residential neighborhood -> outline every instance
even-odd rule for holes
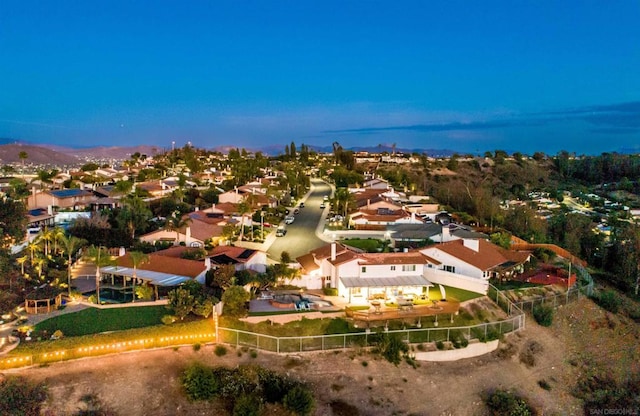
[[[593,193],[536,191],[512,193],[510,198],[491,199],[464,212],[465,198],[485,199],[482,181],[474,188],[457,181],[438,189],[436,181],[421,190],[396,181],[387,171],[401,165],[409,175],[411,167],[424,162],[447,177],[462,177],[465,167],[453,172],[450,158],[419,158],[398,152],[392,157],[373,153],[352,158],[361,161],[358,170],[349,171],[330,153],[310,152],[296,159],[291,156],[292,142],[288,156],[269,157],[238,150],[223,155],[189,147],[101,166],[90,164],[60,173],[54,170],[29,172],[23,165],[6,170],[3,224],[11,220],[3,241],[14,267],[4,281],[3,313],[1,369],[19,368],[32,362],[48,363],[52,355],[30,353],[41,341],[72,340],[84,333],[63,326],[62,321],[88,312],[115,315],[109,319],[122,333],[122,343],[113,344],[104,351],[136,350],[136,344],[126,345],[128,326],[117,322],[145,309],[160,314],[139,325],[157,329],[147,342],[158,348],[176,343],[225,345],[286,354],[341,348],[380,347],[370,333],[401,337],[414,351],[400,356],[409,363],[459,360],[498,353],[543,313],[553,315],[555,307],[594,297],[593,273],[611,261],[630,262],[635,254],[616,251],[615,241],[625,227],[637,227],[633,198],[619,203]],[[340,343],[333,345],[325,329],[307,334],[321,343],[286,347],[285,337],[272,346],[262,346],[260,336],[296,336],[295,322],[300,320],[344,322]],[[65,350],[66,359],[100,355],[81,342],[75,350]],[[281,332],[260,334],[260,322],[277,322]],[[632,294],[636,279],[632,272],[627,281]],[[199,327],[200,336],[186,335],[191,327]],[[164,336],[165,330],[177,331],[178,337]],[[475,166],[476,158],[459,163]]]

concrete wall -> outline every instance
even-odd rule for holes
[[[421,361],[432,361],[436,362],[445,361],[455,361],[461,359],[475,357],[489,353],[497,349],[499,344],[499,339],[485,343],[479,342],[475,343],[471,343],[465,348],[441,351],[421,352],[415,353],[415,359]]]
[[[423,276],[432,283],[445,285],[470,291],[481,294],[486,295],[488,291],[488,281],[483,279],[468,277],[455,273],[451,273],[441,270],[430,268],[425,268]]]

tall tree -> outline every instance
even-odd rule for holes
[[[136,293],[135,284],[137,277],[137,268],[141,265],[149,262],[150,258],[148,254],[138,251],[131,251],[129,254],[131,258],[133,265],[133,273],[132,277],[133,289],[133,302],[135,302]]]
[[[75,252],[76,253],[87,241],[74,236],[66,237],[68,236],[64,235],[60,238],[60,242],[63,250],[67,255],[67,266],[68,288],[68,294],[71,295],[71,282],[72,258]]]
[[[105,247],[101,246],[94,246],[89,247],[86,251],[85,257],[89,262],[94,264],[96,268],[96,272],[95,276],[96,280],[96,300],[99,305],[101,303],[100,298],[100,294],[101,268],[114,264],[114,262],[108,251]]]
[[[26,159],[28,158],[28,155],[26,151],[20,151],[18,155],[18,156],[22,163],[23,167],[24,167]]]

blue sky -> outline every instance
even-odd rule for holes
[[[308,1],[120,2],[7,0],[0,11],[0,137],[32,142],[80,146],[152,144],[163,148],[190,142],[199,147],[230,145],[251,148],[292,142],[324,146],[338,140],[345,147],[396,143],[399,148],[429,148],[473,152],[500,149],[530,153],[541,151],[553,154],[561,150],[590,154],[640,147],[640,1],[540,1]]]

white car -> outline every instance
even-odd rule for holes
[[[323,201],[320,205],[320,208],[323,209],[326,207],[325,201],[324,203]]]
[[[286,216],[285,219],[285,224],[292,224],[294,222],[295,218],[294,216]]]

